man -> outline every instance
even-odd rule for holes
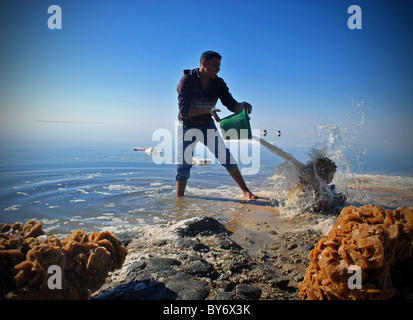
[[[216,134],[217,130],[212,117],[218,122],[221,121],[216,113],[221,111],[215,108],[218,99],[231,111],[236,113],[245,109],[251,114],[252,106],[245,102],[239,103],[232,97],[226,84],[223,79],[217,76],[221,65],[221,55],[212,51],[207,51],[202,54],[200,61],[200,68],[191,70],[185,70],[184,75],[179,82],[177,90],[178,91],[179,119],[183,124],[183,135],[180,140],[181,147],[180,162],[177,166],[176,183],[177,188],[176,193],[178,197],[184,196],[185,189],[192,165],[192,153],[198,141],[204,143],[226,169],[241,189],[248,200],[256,200],[257,196],[248,189],[236,163],[220,136]],[[196,136],[190,141],[184,141],[185,133],[192,129],[197,129],[202,133],[202,137]],[[222,156],[222,149],[225,154]]]

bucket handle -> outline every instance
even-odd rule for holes
[[[211,113],[211,114],[214,118],[216,122],[220,122],[221,120],[217,113],[217,112],[221,112],[221,110],[216,108],[213,108],[210,113]]]

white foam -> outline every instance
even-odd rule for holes
[[[128,213],[138,213],[143,212],[147,209],[143,208],[138,208],[140,209],[129,210]]]
[[[189,195],[204,197],[212,197],[210,196],[224,198],[233,197],[239,194],[240,193],[237,188],[232,187],[228,186],[221,186],[218,188],[208,188],[191,186],[187,186],[187,188],[186,189]]]
[[[96,173],[92,174],[87,175],[87,177],[83,179],[85,180],[94,179],[92,178],[101,177],[102,175],[102,173]]]
[[[118,184],[114,185],[110,185],[106,187],[104,186],[103,188],[108,190],[111,191],[123,191],[126,193],[131,193],[143,190],[144,188],[140,186],[140,187],[124,185],[125,184]]]
[[[46,233],[47,234],[51,233],[54,230],[60,228],[61,224],[60,224],[58,219],[50,220],[46,219],[42,219],[45,224],[48,225],[52,225],[43,229]]]
[[[125,173],[120,173],[119,176],[125,176],[139,174],[139,172],[129,172]]]
[[[22,206],[20,205],[12,205],[12,206],[5,208],[4,211],[15,211],[20,210],[18,209]]]
[[[99,191],[95,191],[93,192],[99,194],[103,195],[108,196],[112,195],[112,193]]]

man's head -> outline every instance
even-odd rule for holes
[[[221,59],[222,58],[220,54],[216,52],[212,51],[206,51],[201,55],[200,62],[200,71],[205,72],[208,76],[210,79],[215,78],[215,77],[218,73],[220,71]]]

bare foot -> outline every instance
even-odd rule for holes
[[[247,200],[251,201],[252,200],[257,200],[258,196],[249,191],[245,191],[247,192],[244,192],[244,194],[247,199]]]

